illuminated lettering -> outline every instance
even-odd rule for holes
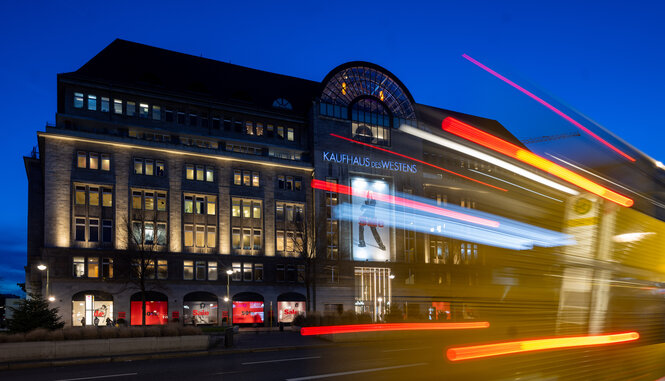
[[[382,169],[398,172],[413,173],[417,173],[417,168],[416,164],[407,164],[402,162],[387,160],[372,161],[369,157],[358,156],[342,153],[337,153],[325,151],[321,153],[324,161],[342,164],[360,166],[371,168]]]

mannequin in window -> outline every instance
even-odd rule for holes
[[[383,223],[378,221],[375,217],[375,212],[376,200],[374,200],[372,191],[368,191],[367,194],[366,199],[360,209],[361,213],[359,220],[359,242],[358,247],[365,247],[366,245],[364,238],[364,227],[369,226],[373,236],[380,250],[385,251],[386,249],[377,230],[377,227],[383,227]]]

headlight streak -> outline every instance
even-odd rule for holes
[[[381,201],[396,205],[403,206],[454,219],[489,227],[499,227],[499,222],[454,211],[396,196],[375,192],[374,191],[373,196],[376,201]],[[355,190],[351,187],[347,186],[314,179],[311,184],[312,188],[350,195],[354,195],[358,197],[365,197],[365,192],[361,190]]]
[[[472,169],[468,169],[468,170],[479,174],[485,176],[492,178],[498,181],[501,181],[513,186],[527,191],[538,195],[558,202],[563,202],[563,201],[543,194],[521,186],[500,178]]]
[[[518,166],[472,148],[442,137],[407,125],[401,125],[399,129],[401,131],[450,149],[457,151],[464,154],[497,166],[512,172],[516,174],[555,189],[571,195],[579,195],[578,191],[548,179]]]
[[[464,222],[426,213],[422,211],[403,208],[394,209],[392,205],[377,203],[375,210],[375,217],[386,224],[398,229],[408,229],[432,235],[449,237],[475,243],[514,250],[526,250],[531,249],[535,246],[548,247],[553,247],[565,245],[571,245],[576,242],[568,235],[501,218],[499,227],[491,229]],[[354,221],[353,206],[347,203],[342,203],[333,208],[333,217],[339,220]]]
[[[491,323],[483,321],[475,322],[443,323],[398,323],[366,324],[342,325],[333,326],[303,327],[300,332],[302,336],[331,334],[384,331],[402,331],[445,330],[480,329],[489,327]]]
[[[502,75],[476,60],[466,54],[461,55],[469,61],[513,87],[541,104],[572,124],[579,128],[592,137],[607,147],[632,162],[637,161],[635,159],[611,144],[561,111],[537,96]]]
[[[511,354],[553,349],[559,349],[614,344],[638,340],[640,336],[638,332],[632,332],[601,335],[579,336],[515,341],[472,346],[456,347],[450,348],[445,351],[445,356],[451,361],[458,361],[490,357]]]
[[[451,174],[461,177],[470,181],[475,182],[507,193],[507,190],[503,188],[499,187],[468,177],[458,173],[438,166],[415,158],[410,156],[395,152],[391,150],[355,140],[332,133],[329,135],[331,136],[348,141],[353,143],[358,144],[379,150],[385,152],[389,153],[411,160],[437,169],[445,172]]]
[[[523,162],[546,172],[608,200],[616,203],[622,206],[629,207],[633,205],[633,200],[604,187],[578,174],[556,164],[529,151],[451,117],[447,117],[442,122],[442,130],[458,136],[495,151]]]

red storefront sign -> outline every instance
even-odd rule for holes
[[[175,319],[179,319],[179,311],[172,311],[172,318]]]
[[[264,323],[264,302],[253,302],[233,301],[233,310],[232,315],[234,324],[241,324]]]
[[[168,309],[166,301],[146,301],[146,320],[145,318],[146,325],[163,325],[168,323]],[[142,325],[141,307],[142,301],[131,301],[131,325]]]
[[[125,319],[126,317],[126,312],[122,311],[120,312],[118,312],[118,318],[121,319]]]

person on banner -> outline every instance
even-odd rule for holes
[[[369,226],[373,236],[380,250],[385,251],[386,248],[381,239],[377,227],[383,227],[383,223],[378,221],[375,216],[375,212],[376,200],[374,200],[373,192],[368,190],[366,199],[360,208],[361,212],[359,220],[359,242],[358,247],[365,247],[366,243],[364,239],[364,230],[365,226]]]

